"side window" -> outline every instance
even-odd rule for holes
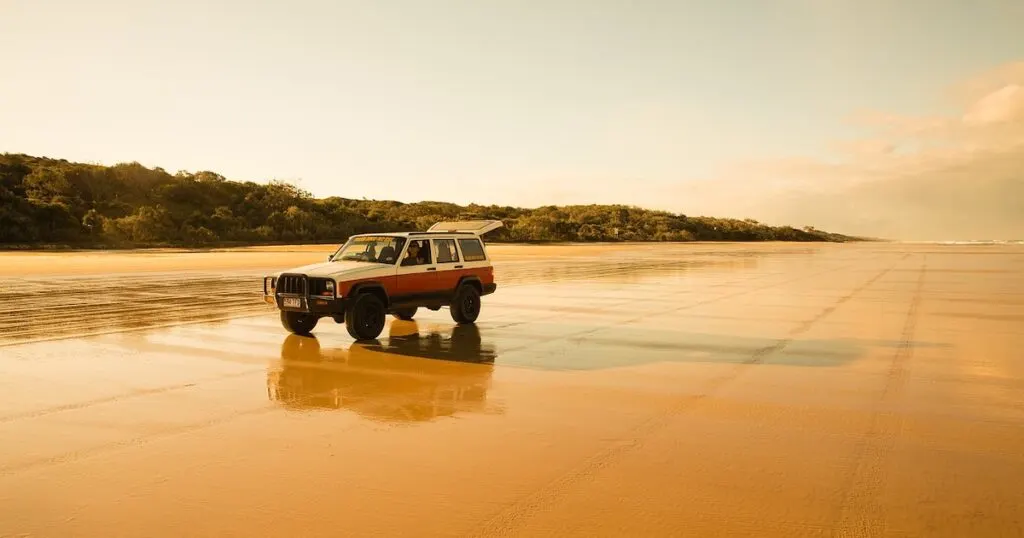
[[[428,240],[411,241],[401,262],[400,266],[422,265],[431,263],[431,254]]]
[[[452,263],[460,261],[456,249],[454,239],[438,239],[433,241],[437,248],[437,263]]]
[[[477,261],[484,261],[486,258],[484,251],[479,239],[459,239],[459,245],[462,251],[464,260],[468,262]]]

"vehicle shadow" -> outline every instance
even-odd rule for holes
[[[448,331],[442,329],[422,330],[417,323],[396,321],[391,324],[389,335],[383,342],[356,343],[347,348],[322,348],[317,338],[289,335],[282,344],[280,366],[268,372],[268,398],[289,409],[302,410],[345,409],[375,421],[406,423],[431,420],[464,412],[485,413],[501,412],[500,407],[488,402],[487,395],[493,373],[494,349],[482,343],[479,329],[474,325],[457,326]]]

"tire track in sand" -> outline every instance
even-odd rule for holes
[[[586,329],[544,338],[536,338],[531,342],[502,349],[502,353],[506,354],[513,351],[519,351],[539,345],[563,340],[580,339],[584,337],[624,323],[630,323],[661,315],[670,314],[769,289],[829,273],[836,273],[854,265],[848,264],[834,267],[784,280],[752,288],[743,289],[721,295],[706,298],[698,301],[649,312]],[[558,312],[549,316],[533,317],[526,320],[507,322],[495,328],[506,328],[564,317],[563,313]],[[604,309],[610,309],[631,304],[636,300],[631,298],[606,304]],[[728,286],[745,280],[739,279],[708,286],[714,288]],[[687,290],[664,296],[669,297],[691,293]]]
[[[266,372],[264,367],[259,369],[251,370],[195,380],[191,382],[136,390],[121,393],[110,396],[45,408],[25,411],[0,416],[0,424],[19,420],[37,418],[48,415],[68,411],[86,409],[91,407],[118,402],[129,399],[168,393],[193,388],[200,384],[250,376]]]
[[[884,535],[886,522],[877,500],[885,485],[885,466],[903,426],[903,414],[882,409],[876,409],[872,416],[870,426],[858,444],[850,471],[841,492],[838,521],[832,536],[864,538]],[[906,315],[900,343],[889,366],[884,386],[876,401],[879,408],[890,404],[902,394],[909,371],[908,363],[912,358],[914,350],[914,340],[923,288],[927,272],[926,256],[919,270],[915,291]]]
[[[515,533],[517,528],[533,514],[544,509],[566,495],[577,484],[594,480],[598,472],[613,465],[620,458],[644,445],[645,439],[661,430],[677,415],[692,409],[726,385],[737,379],[752,367],[762,364],[770,356],[785,349],[795,338],[804,333],[892,270],[895,264],[882,270],[812,317],[802,322],[788,333],[787,337],[774,344],[755,351],[750,359],[739,365],[731,372],[708,383],[701,394],[686,395],[636,426],[625,437],[609,447],[595,453],[573,468],[506,507],[473,532],[469,536],[507,536]]]
[[[192,274],[155,274],[37,279],[18,278],[0,280],[0,347],[31,342],[143,329],[151,327],[201,322],[266,312],[271,307],[262,302],[259,281],[253,286],[254,276],[242,273],[226,275]]]
[[[895,265],[883,270],[847,294],[841,297],[832,305],[824,309],[815,316],[806,320],[790,331],[787,337],[771,345],[755,351],[752,355],[744,364],[759,364],[763,362],[764,358],[785,348],[798,336],[808,331],[817,323],[823,319],[888,273],[894,269]]]
[[[234,410],[223,415],[199,421],[167,427],[147,434],[40,458],[4,466],[0,465],[0,478],[36,469],[70,463],[122,449],[141,446],[163,439],[199,431],[231,422],[238,419],[283,411],[277,401],[269,404]],[[331,394],[333,389],[303,395],[292,399],[291,402],[300,403],[310,401]],[[347,431],[360,426],[359,421],[334,431],[337,433]],[[251,375],[258,372],[237,373],[235,376]]]

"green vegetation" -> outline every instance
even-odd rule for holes
[[[108,167],[16,154],[0,154],[0,244],[11,246],[67,245],[85,247],[192,246],[317,242],[340,243],[354,233],[421,230],[440,220],[488,218],[501,219],[506,227],[488,235],[489,241],[841,241],[856,239],[809,228],[771,227],[753,221],[686,216],[615,205],[547,206],[534,209],[475,205],[463,206],[440,202],[403,203],[392,201],[355,200],[336,197],[317,199],[293,185],[280,182],[263,183],[230,181],[212,171],[170,174],[159,168],[149,169],[135,162]]]

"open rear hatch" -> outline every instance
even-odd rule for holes
[[[471,221],[445,221],[439,222],[430,227],[427,231],[436,232],[470,232],[477,235],[481,235],[499,228],[503,226],[502,220],[473,220]]]

